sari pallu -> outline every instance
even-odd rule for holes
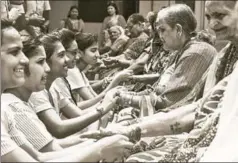
[[[238,85],[237,86],[238,80],[238,65],[236,65],[236,67],[232,74],[228,86],[226,93],[225,91],[224,104],[221,109],[221,113],[220,120],[218,124],[218,128],[216,136],[210,146],[202,157],[199,161],[204,162],[208,162],[212,161],[219,162],[236,162],[238,161],[238,157],[237,153],[238,149],[238,131],[237,127],[238,121]]]
[[[208,73],[208,77],[205,84],[204,93],[205,94],[211,89],[222,79],[230,74],[231,74],[232,71],[235,63],[238,59],[238,53],[234,45],[230,43],[228,43],[218,54],[214,59],[210,69]]]

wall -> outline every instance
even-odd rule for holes
[[[59,23],[61,19],[64,19],[67,15],[70,6],[74,5],[78,5],[78,1],[76,0],[69,0],[65,1],[53,0],[55,1],[50,1],[52,10],[51,9],[50,16],[51,23],[50,28],[51,30],[56,28],[59,27]],[[146,16],[149,11],[157,11],[162,8],[160,7],[167,6],[168,6],[175,3],[175,1],[173,0],[168,1],[148,0],[140,0],[139,5],[139,13],[140,13],[144,16]],[[195,8],[195,14],[198,21],[198,30],[206,28],[207,24],[204,14],[204,1],[196,1]],[[85,32],[97,33],[99,32],[101,27],[101,23],[87,22],[85,22]],[[123,10],[121,2],[117,1],[118,5],[121,11]]]
[[[50,17],[50,30],[57,28],[58,28],[60,24],[60,20],[61,20],[67,17],[68,12],[71,6],[74,5],[78,5],[78,1],[73,0],[69,0],[65,1],[53,0],[55,1],[50,1],[51,6]]]
[[[102,23],[97,23],[89,22],[85,22],[85,32],[95,33],[99,33],[102,25]]]
[[[161,9],[161,7],[165,6],[169,6],[173,4],[175,4],[175,0],[160,1],[156,0],[150,0],[144,1],[146,0],[140,0],[139,6],[140,12],[143,16],[146,16],[148,12],[154,10],[152,11],[157,11]],[[204,5],[205,2],[203,1],[195,1],[195,15],[198,22],[197,30],[199,30],[204,29],[206,22],[205,22]]]
[[[72,5],[78,5],[78,1],[77,0],[73,0],[61,1],[53,0],[55,1],[50,1],[51,6],[50,17],[50,30],[52,30],[59,27],[60,23],[60,20],[65,19],[67,15],[69,10]],[[85,22],[85,32],[96,33],[98,33],[99,32],[101,27],[101,23]]]

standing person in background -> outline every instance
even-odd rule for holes
[[[104,19],[100,33],[99,38],[99,47],[100,49],[102,45],[103,47],[103,38],[104,30],[108,30],[107,29],[110,24],[118,25],[124,28],[125,28],[126,24],[125,18],[123,16],[118,14],[119,12],[118,8],[114,2],[110,2],[107,4],[107,8],[108,16],[104,18]]]
[[[49,0],[27,0],[26,2],[25,0],[26,13],[26,17],[29,18],[34,18],[36,19],[38,23],[33,26],[32,27],[33,31],[33,36],[37,36],[43,32],[43,33],[47,33],[48,31],[50,21],[49,20],[49,12],[51,9],[50,5]]]
[[[60,23],[62,28],[66,28],[71,30],[75,32],[83,32],[84,30],[85,24],[84,26],[84,21],[80,18],[79,13],[78,7],[76,6],[71,6],[70,10],[69,11],[66,19],[61,21],[61,23]]]
[[[10,3],[8,0],[3,0],[5,1],[2,0],[1,3],[1,20],[4,20],[15,21],[19,18],[21,14],[20,10],[14,7],[11,8]]]

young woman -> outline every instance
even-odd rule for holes
[[[100,47],[100,50],[103,45],[103,34],[104,30],[106,30],[109,25],[109,24],[113,24],[121,26],[123,28],[124,28],[126,27],[126,23],[125,19],[121,14],[120,16],[118,12],[118,8],[116,4],[112,2],[110,2],[107,4],[107,8],[108,16],[104,18],[102,25],[102,26],[99,38],[99,49]]]
[[[75,92],[84,93],[84,91],[87,93],[94,93],[91,87],[88,85],[83,86],[83,82],[84,83],[86,79],[85,80],[80,80],[80,76],[82,79],[85,77],[79,70],[75,70],[76,62],[77,61],[79,57],[78,48],[73,32],[67,29],[62,29],[55,32],[54,33],[55,35],[59,34],[61,41],[63,45],[66,50],[66,54],[69,59],[67,63],[69,70],[68,76],[55,79],[51,85],[49,89],[53,99],[54,105],[57,110],[61,110],[64,116],[68,118],[72,118],[77,117],[81,115],[86,111],[87,113],[89,107],[90,107],[98,103],[104,96],[106,91],[107,91],[117,85],[120,81],[124,79],[126,74],[124,73],[119,74],[111,83],[105,92],[104,92],[97,96],[89,100],[82,102],[77,103],[76,99],[74,97]],[[86,54],[82,54],[83,56],[88,55],[90,55],[90,51],[87,51]],[[81,111],[80,109],[87,109],[85,111]],[[88,45],[90,47],[85,47],[86,49],[91,47]],[[72,90],[71,86],[72,84],[73,88]],[[84,89],[87,88],[88,90]]]
[[[87,78],[84,73],[89,65],[95,66],[99,61],[99,56],[97,40],[97,36],[89,33],[79,33],[76,35],[76,39],[78,46],[78,47],[81,53],[81,57],[80,58],[77,62],[77,66],[83,79],[83,83],[85,83],[85,86],[74,89],[74,92],[77,92],[79,95],[84,101],[78,103],[78,107],[84,109],[97,103],[103,98],[106,92],[116,86],[122,81],[126,80],[130,76],[132,75],[132,71],[123,71],[119,73],[113,78],[111,82],[107,83],[109,84],[101,93],[97,95],[89,84],[89,82]],[[73,80],[71,80],[72,85],[74,84]],[[102,82],[97,85],[102,85],[103,81]]]
[[[84,21],[80,18],[79,13],[78,6],[71,6],[69,11],[68,14],[67,19],[63,20],[61,23],[61,27],[69,29],[75,32],[83,32],[84,30]]]
[[[23,85],[25,81],[24,76],[24,70],[27,64],[28,64],[28,60],[22,51],[23,46],[21,41],[20,36],[16,29],[13,28],[12,24],[6,21],[1,20],[1,94],[7,89],[17,87]],[[19,147],[25,143],[23,141],[19,141],[15,142],[13,138],[20,138],[21,134],[13,122],[11,126],[8,123],[10,117],[6,117],[6,105],[2,99],[1,101],[1,160],[5,162],[9,162],[9,161],[13,162],[20,161],[18,162],[29,161],[36,161],[29,155],[23,149]],[[21,157],[18,156],[21,155]]]
[[[238,134],[235,129],[236,118],[231,114],[235,112],[237,107],[233,107],[238,103],[230,102],[236,98],[234,97],[229,97],[229,92],[231,92],[231,85],[237,83],[237,76],[236,78],[237,69],[235,69],[229,80],[229,76],[225,78],[214,87],[201,99],[195,103],[178,108],[167,113],[159,113],[153,116],[149,116],[142,119],[140,123],[129,127],[125,127],[127,130],[138,125],[142,128],[142,135],[147,137],[149,136],[177,134],[190,131],[188,138],[183,142],[180,149],[178,145],[180,143],[174,140],[176,148],[173,152],[169,151],[165,158],[161,151],[167,152],[168,147],[162,143],[157,147],[158,153],[155,149],[153,152],[146,152],[145,156],[141,153],[130,158],[129,162],[133,160],[148,161],[146,158],[156,158],[156,161],[168,162],[179,161],[185,162],[190,161],[195,161],[199,159],[205,151],[203,150],[199,150],[199,147],[203,149],[208,147],[216,134],[217,130],[217,135],[214,140],[214,144],[211,144],[211,148],[208,148],[207,154],[205,153],[204,157],[201,161],[214,161],[215,156],[218,160],[235,161],[236,152],[234,144],[238,140],[234,137]],[[238,27],[237,11],[238,3],[235,1],[210,1],[205,4],[208,18],[209,16],[209,26],[216,29],[223,26],[222,30],[232,31],[228,33],[216,30],[217,39],[225,39],[232,42],[233,46],[237,47],[237,35],[236,35]],[[230,108],[235,110],[227,110],[228,103],[233,105]],[[217,17],[217,13],[219,15],[225,14],[224,13],[228,14],[223,17]],[[224,153],[224,150],[228,148],[231,151]],[[217,119],[217,115],[221,112],[220,119]],[[226,88],[227,80],[229,86],[224,94]],[[231,137],[226,137],[227,133],[231,133]],[[235,50],[233,56],[238,54]],[[166,142],[169,142],[165,136],[164,137]],[[215,154],[220,154],[219,157],[213,155]],[[234,138],[235,141],[228,141]],[[119,132],[123,132],[122,127]],[[217,20],[217,24],[213,22]],[[159,143],[161,139],[157,139]],[[235,92],[234,96],[238,95]],[[220,148],[221,146],[227,148]],[[232,79],[232,83],[229,83]],[[161,160],[162,156],[164,160]],[[221,97],[225,96],[224,99]]]
[[[41,37],[40,40],[43,44],[46,50],[47,57],[47,61],[51,69],[50,74],[49,72],[48,80],[46,84],[46,89],[39,92],[32,93],[29,100],[30,104],[34,106],[35,111],[46,126],[49,131],[57,138],[63,138],[67,136],[71,135],[83,129],[89,125],[97,120],[105,114],[111,109],[113,103],[109,102],[106,107],[104,102],[95,107],[92,108],[89,113],[83,116],[71,119],[63,120],[60,118],[60,114],[65,111],[61,110],[63,109],[67,109],[67,106],[63,108],[59,111],[55,106],[54,108],[54,103],[51,94],[49,93],[49,89],[52,83],[56,78],[61,77],[66,77],[68,69],[67,63],[69,59],[68,58],[65,53],[65,49],[59,39],[55,34],[49,34]],[[67,105],[73,105],[71,102]]]
[[[45,160],[54,161],[98,161],[105,158],[96,150],[103,151],[102,149],[118,148],[114,145],[117,141],[121,142],[119,149],[121,149],[123,143],[127,147],[131,147],[131,143],[125,142],[125,137],[117,136],[112,137],[107,140],[102,141],[93,145],[87,149],[79,156],[78,153],[73,153],[76,149],[80,150],[80,148],[76,146],[72,149],[62,150],[59,152],[46,153],[42,154],[35,150],[27,140],[33,141],[39,139],[35,141],[35,145],[42,145],[40,141],[43,137],[39,135],[35,135],[35,129],[39,129],[40,125],[39,120],[37,121],[37,117],[31,109],[33,109],[26,103],[32,91],[38,91],[43,89],[46,82],[46,78],[49,68],[45,61],[46,57],[44,49],[41,44],[29,44],[26,51],[29,56],[30,62],[25,72],[24,72],[25,66],[28,60],[22,52],[22,46],[19,33],[14,28],[10,27],[2,27],[2,37],[3,35],[1,57],[2,55],[2,66],[1,64],[2,75],[6,75],[2,83],[2,88],[13,88],[15,86],[19,86],[25,82],[24,73],[26,74],[26,82],[24,86],[14,90],[12,89],[10,91],[14,92],[16,96],[12,95],[13,96],[8,95],[7,101],[7,105],[2,105],[3,108],[8,105],[7,109],[12,108],[13,110],[7,114],[9,120],[12,113],[14,118],[9,121],[6,122],[2,117],[1,122],[1,131],[5,131],[1,133],[1,143],[2,149],[1,153],[3,161],[32,161],[36,162],[32,157],[40,161],[47,161]],[[10,129],[9,134],[11,134],[11,138],[16,141],[21,148],[17,147],[11,142],[5,129]],[[17,130],[13,130],[17,127],[25,134],[18,135]],[[113,158],[111,154],[109,157],[105,157],[109,162]],[[25,139],[21,137],[26,134],[28,133],[27,137],[32,139]],[[19,144],[21,140],[25,140],[24,144]],[[44,130],[47,132],[41,125],[40,131]],[[22,150],[21,147],[30,153],[29,154]],[[60,158],[60,159],[51,160],[51,158]],[[39,123],[37,127],[33,125],[35,124]],[[8,62],[9,57],[11,57],[10,62]],[[104,144],[105,148],[100,148]],[[90,159],[93,153],[93,159]],[[11,74],[10,78],[6,77]],[[20,153],[22,157],[18,157]],[[109,139],[112,140],[109,144]],[[114,155],[120,153],[116,152]],[[14,124],[15,121],[18,124]],[[60,156],[64,155],[64,157]]]

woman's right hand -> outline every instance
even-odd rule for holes
[[[121,135],[115,135],[113,136],[112,136],[100,139],[98,142],[100,145],[101,149],[100,151],[101,155],[101,159],[106,162],[122,161],[124,157],[132,148],[134,144],[128,141],[130,140],[125,136]]]
[[[130,70],[126,69],[122,71],[118,73],[117,73],[114,79],[115,80],[119,82],[124,81],[130,78],[133,74],[133,70]]]

